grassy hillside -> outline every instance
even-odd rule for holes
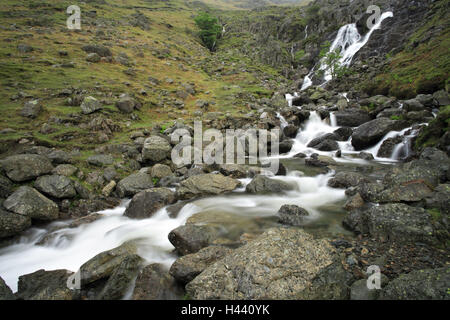
[[[22,138],[32,138],[47,145],[68,148],[76,147],[86,151],[108,142],[131,142],[129,134],[138,129],[149,129],[157,124],[165,128],[177,118],[194,119],[194,113],[200,109],[196,104],[198,100],[207,100],[211,105],[204,113],[217,111],[234,116],[246,114],[250,110],[247,104],[255,99],[270,95],[271,91],[264,88],[276,85],[279,81],[276,70],[241,56],[236,52],[213,55],[198,42],[193,18],[199,10],[198,6],[180,0],[162,1],[128,0],[117,1],[107,0],[92,1],[81,5],[81,31],[71,31],[66,28],[66,8],[71,5],[71,1],[49,0],[44,3],[36,0],[19,1],[4,0],[0,14],[2,31],[0,38],[0,105],[2,109],[0,120],[0,130],[6,129],[0,139],[18,141]],[[81,115],[79,106],[67,106],[67,90],[80,92],[84,95],[91,95],[102,101],[103,111],[90,115]],[[81,48],[89,44],[103,45],[113,52],[113,62],[90,63],[86,61],[86,54]],[[113,106],[121,93],[131,94],[142,103],[143,108],[131,115],[123,115]],[[121,128],[111,134],[108,141],[99,138],[89,125],[96,116],[109,119]],[[37,119],[31,120],[20,116],[20,111],[25,102],[33,99],[41,99],[45,110]],[[23,44],[33,47],[33,52],[19,52],[18,46]],[[129,62],[125,66],[116,59],[120,56],[128,57]],[[187,86],[195,88],[195,93],[184,94]],[[43,124],[50,128],[50,133],[42,133]]]

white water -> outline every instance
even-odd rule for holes
[[[184,206],[175,219],[170,218],[165,208],[157,212],[154,217],[143,220],[133,220],[123,216],[128,201],[116,209],[99,212],[105,216],[96,221],[74,228],[68,228],[70,222],[60,222],[50,225],[45,228],[32,228],[13,245],[0,249],[0,275],[13,291],[17,290],[18,277],[42,269],[48,270],[65,269],[75,272],[79,269],[81,265],[100,253],[116,247],[127,241],[136,240],[138,247],[138,253],[149,263],[162,263],[169,267],[176,258],[172,253],[174,248],[168,240],[168,235],[170,231],[185,223],[188,218],[196,213],[208,211],[228,212],[239,215],[252,218],[274,216],[283,204],[293,204],[300,205],[310,212],[309,220],[313,220],[320,216],[319,206],[345,199],[344,190],[333,189],[326,185],[332,174],[322,175],[315,177],[304,177],[298,172],[289,172],[287,177],[274,177],[292,185],[294,190],[275,195],[250,195],[245,193],[245,187],[252,179],[241,179],[243,186],[232,195],[219,196],[197,200]],[[56,225],[65,227],[50,233],[52,240],[43,245],[37,243]]]
[[[393,17],[393,12],[384,12],[381,16],[377,23],[370,29],[364,37],[361,36],[358,31],[355,23],[345,25],[339,29],[338,33],[329,50],[331,52],[338,50],[342,56],[339,62],[340,66],[349,66],[351,63],[353,58],[358,51],[369,41],[370,37],[374,31],[380,28],[382,22],[387,18]],[[319,70],[325,71],[325,77],[324,75],[325,82],[321,84],[321,86],[333,79],[332,78],[330,67],[325,64],[322,59],[319,63]],[[310,73],[306,76],[301,90],[305,90],[312,85],[311,79],[315,71],[315,67],[314,66]]]

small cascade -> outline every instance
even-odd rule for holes
[[[281,125],[281,129],[284,129],[287,125],[288,127],[288,123],[284,117],[278,112],[276,114],[278,119],[280,120]]]
[[[301,91],[305,90],[306,89],[312,85],[312,81],[310,77],[311,76],[313,75],[311,73],[306,76],[305,76],[302,87],[301,86]]]
[[[304,39],[306,40],[308,37],[308,25],[306,25],[305,30],[305,35]]]

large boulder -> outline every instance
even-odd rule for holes
[[[75,189],[74,185],[71,179],[67,178],[66,176],[56,175],[49,176],[44,176],[40,177],[35,181],[34,186],[37,190],[49,196],[60,199],[70,198],[74,198],[77,193]]]
[[[170,145],[169,141],[164,138],[155,135],[150,137],[145,140],[142,150],[142,155],[143,161],[149,161],[153,163],[157,163],[170,157],[172,149],[171,145]]]
[[[309,215],[309,213],[304,209],[298,206],[294,205],[283,205],[278,212],[279,220],[280,222],[284,224],[296,226],[300,226],[303,225],[304,221],[304,217]]]
[[[124,214],[126,216],[130,218],[139,219],[143,219],[150,218],[154,214],[160,209],[170,204],[173,204],[176,200],[174,192],[169,189],[165,188],[157,188],[148,190],[139,193],[134,196]]]
[[[450,268],[448,267],[442,267],[444,268],[420,270],[415,271],[402,275],[388,283],[386,287],[381,292],[379,300],[449,300]]]
[[[200,174],[188,178],[180,183],[180,187],[177,191],[179,198],[185,200],[201,196],[216,195],[232,191],[240,185],[239,181],[229,177],[226,177],[221,174]]]
[[[3,169],[8,177],[12,180],[16,182],[24,182],[38,177],[49,173],[53,170],[53,166],[48,158],[40,155],[32,154],[22,154],[8,157],[0,162]]]
[[[13,236],[23,231],[31,226],[31,218],[26,216],[6,211],[0,209],[0,238],[3,238]]]
[[[366,123],[365,123],[357,128],[353,133],[352,138],[352,143],[353,147],[357,150],[361,150],[369,147],[374,145],[382,139],[385,135],[391,131],[397,131],[403,129],[408,125],[402,121],[391,120],[386,118],[379,118]]]
[[[246,187],[246,192],[254,194],[259,193],[277,193],[294,189],[290,184],[279,180],[269,178],[269,177],[261,175],[257,175]]]
[[[135,287],[132,296],[132,300],[177,300],[181,299],[183,295],[183,291],[176,281],[161,264],[151,264],[140,271],[135,283]]]
[[[54,202],[47,198],[36,190],[27,186],[23,186],[18,189],[9,197],[4,201],[3,206],[9,211],[38,220],[53,220],[58,219],[59,213],[59,208]]]
[[[7,285],[4,280],[0,277],[0,301],[11,300],[16,300],[16,298],[13,293],[12,291]]]
[[[432,222],[432,217],[425,209],[417,207],[412,207],[405,204],[397,203],[392,203],[383,205],[375,206],[367,210],[356,210],[349,213],[344,220],[344,225],[350,229],[358,233],[368,234],[377,239],[394,241],[400,243],[417,242],[428,243],[432,244],[436,242],[436,231]]]
[[[127,197],[131,197],[140,192],[149,189],[153,188],[154,184],[150,175],[146,173],[135,173],[119,181],[117,185],[116,189],[118,196],[122,198]]]
[[[335,250],[326,240],[316,240],[310,235],[299,229],[288,229],[278,228],[269,230],[256,239],[237,249],[206,269],[186,286],[187,293],[194,299],[226,299],[230,300],[247,299],[251,300],[266,299],[344,299],[348,297],[347,273],[343,269]]]
[[[372,120],[368,112],[360,109],[347,109],[347,110],[334,113],[335,118],[338,126],[347,127],[357,127],[363,124]]]
[[[33,273],[25,275],[19,277],[17,294],[18,298],[25,300],[72,300],[77,299],[77,292],[68,288],[67,283],[68,279],[73,273],[67,270],[57,270],[51,271],[39,270]]]
[[[175,261],[172,265],[170,269],[170,274],[177,280],[185,284],[191,281],[208,267],[228,254],[232,252],[232,250],[228,248],[220,246],[210,246],[200,250],[196,253],[191,254],[181,257]]]
[[[102,107],[100,101],[99,101],[95,98],[91,96],[88,96],[87,98],[86,96],[81,104],[82,113],[87,115],[95,112],[101,109]]]
[[[137,254],[137,248],[134,242],[126,242],[120,246],[110,250],[100,253],[85,263],[80,268],[80,282],[82,288],[101,279],[109,278],[120,265],[129,257]]]
[[[181,255],[185,255],[195,253],[201,249],[210,246],[213,242],[219,235],[219,230],[213,226],[188,224],[188,225],[181,226],[173,230],[169,233],[168,238],[172,245],[176,248],[177,252]]]

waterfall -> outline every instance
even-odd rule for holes
[[[345,25],[339,29],[338,33],[329,50],[330,53],[338,49],[342,57],[338,63],[342,66],[349,66],[351,63],[353,58],[358,51],[369,41],[370,37],[374,31],[380,28],[382,22],[387,18],[393,17],[393,13],[390,11],[383,13],[378,21],[367,33],[363,38],[358,31],[355,23]],[[332,76],[328,66],[324,64],[322,59],[319,63],[319,70],[325,71],[325,82],[320,85],[322,85],[331,80]],[[310,73],[305,78],[302,90],[304,90],[312,85],[311,77],[313,76],[315,70],[314,66]]]
[[[305,30],[305,35],[304,39],[306,40],[308,36],[308,25],[306,25]]]

